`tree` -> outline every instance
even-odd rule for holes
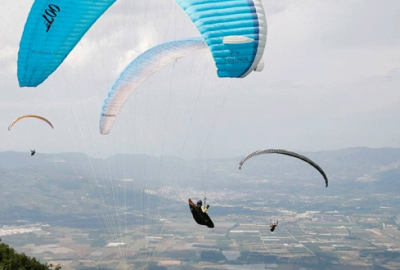
[[[33,257],[26,256],[24,253],[20,254],[18,253],[12,248],[9,245],[2,243],[0,238],[0,270],[16,270],[14,269],[22,270],[53,270],[53,265],[42,264]],[[61,266],[57,265],[59,266],[55,266],[54,270],[60,270]]]

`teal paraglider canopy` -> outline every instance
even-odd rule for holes
[[[174,0],[181,7],[194,23],[203,37],[211,52],[217,68],[218,77],[245,77],[254,70],[261,71],[264,65],[261,59],[266,45],[267,29],[267,24],[264,9],[261,0],[234,0],[226,1],[204,0]]]
[[[23,31],[18,54],[18,80],[21,87],[35,87],[45,81],[47,77],[55,71],[87,31],[94,23],[116,0],[87,0],[83,1],[79,0],[36,0],[33,4]]]

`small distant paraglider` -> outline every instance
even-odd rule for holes
[[[274,153],[279,154],[291,156],[297,158],[306,162],[312,166],[320,172],[323,177],[325,181],[326,187],[328,187],[328,179],[325,173],[320,166],[313,161],[308,158],[297,153],[281,149],[261,149],[263,150],[258,150],[247,155],[243,158],[239,164],[239,170],[241,170],[241,168],[246,161],[252,157],[264,154],[270,154]]]
[[[8,128],[9,131],[11,131],[12,127],[21,120],[24,119],[31,118],[35,118],[45,122],[53,129],[54,129],[53,124],[47,119],[41,116],[35,115],[23,115],[16,118],[16,119],[11,122]],[[31,156],[34,156],[36,153],[35,149],[31,149],[30,152]]]
[[[272,222],[270,219],[270,231],[273,232],[274,232],[275,229],[278,225],[278,221]]]
[[[193,202],[189,197],[188,201],[190,210],[192,214],[195,221],[200,225],[204,225],[208,227],[209,228],[214,228],[214,225],[211,219],[206,212],[208,211],[209,205],[203,206],[201,199],[197,201],[197,205],[193,203]],[[206,204],[205,200],[204,199],[204,204]]]

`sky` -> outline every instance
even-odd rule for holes
[[[268,27],[267,43],[263,58],[266,68],[260,73],[252,73],[244,79],[222,79],[217,77],[214,63],[208,50],[201,51],[177,61],[152,76],[134,92],[121,111],[109,135],[100,135],[98,126],[101,108],[109,88],[125,66],[143,51],[160,43],[174,39],[199,36],[198,30],[173,0],[118,0],[90,29],[58,69],[42,84],[35,88],[19,88],[16,72],[19,43],[33,0],[4,1],[0,13],[0,84],[2,92],[0,102],[0,151],[25,151],[34,148],[40,153],[82,152],[95,157],[105,157],[118,153],[160,155],[173,155],[184,158],[201,158],[243,156],[252,151],[264,148],[281,148],[293,151],[320,151],[359,146],[376,147],[400,147],[400,15],[400,1],[350,0],[281,0],[263,1]],[[11,121],[21,114],[39,114],[49,119],[54,124],[54,130],[36,120],[22,121],[10,131],[6,130]]]

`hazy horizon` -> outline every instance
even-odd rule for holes
[[[69,154],[81,154],[86,155],[91,158],[98,159],[106,159],[118,155],[127,155],[138,156],[143,155],[157,158],[162,157],[171,157],[178,158],[186,160],[192,160],[201,159],[198,157],[181,157],[177,155],[171,154],[157,155],[153,155],[145,153],[126,153],[122,152],[118,153],[114,153],[108,156],[93,156],[87,153],[83,152],[76,151],[54,152],[37,152],[36,150],[35,156],[43,154],[46,155]],[[335,149],[331,149],[308,151],[303,151],[291,149],[284,149],[286,150],[294,152],[307,154],[308,153],[314,154],[323,153],[336,152],[343,151],[351,149],[369,149],[373,150],[386,149],[396,149],[400,150],[400,147],[379,147],[357,146],[351,146],[343,148]],[[204,158],[207,159],[213,160],[216,159],[225,159],[242,158],[251,152],[247,152],[240,155]],[[29,148],[28,151],[18,151],[10,150],[0,151],[0,153],[5,153],[10,152],[30,155]],[[268,148],[262,148],[258,149],[253,149],[252,152],[256,150],[266,149]],[[274,149],[281,149],[283,148],[271,147],[269,148]]]

